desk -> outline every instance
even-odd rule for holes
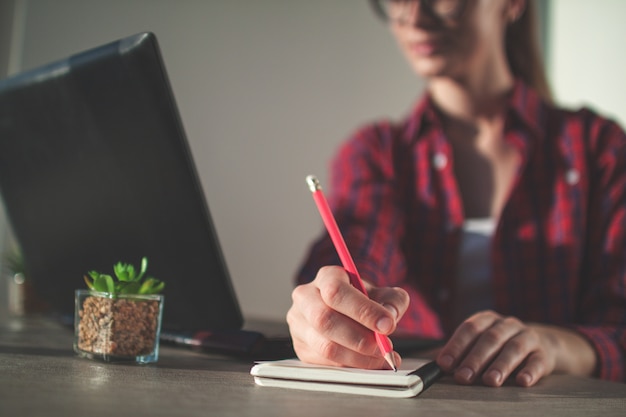
[[[626,384],[556,375],[543,379],[536,387],[526,388],[507,386],[495,389],[482,386],[458,386],[447,376],[419,396],[411,399],[390,399],[257,387],[248,373],[253,363],[217,355],[193,352],[185,349],[162,346],[158,363],[151,365],[113,364],[80,359],[72,351],[73,332],[50,321],[32,319],[10,319],[0,323],[0,416],[83,416],[87,417],[110,416],[122,417],[127,416],[289,416],[357,417],[374,416],[534,416],[626,416]]]

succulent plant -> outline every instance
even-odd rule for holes
[[[143,257],[141,261],[141,266],[138,274],[135,267],[131,264],[119,262],[113,266],[114,275],[104,274],[97,271],[90,271],[83,277],[89,289],[96,291],[108,293],[112,295],[121,294],[140,294],[145,295],[158,293],[162,291],[165,285],[163,281],[148,276],[144,278],[148,263],[147,257]]]

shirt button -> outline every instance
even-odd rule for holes
[[[441,170],[445,168],[447,164],[448,160],[445,154],[441,153],[442,152],[437,152],[433,157],[432,163],[436,169]]]
[[[571,169],[566,172],[565,177],[565,181],[570,185],[574,185],[578,183],[580,179],[580,174],[578,170],[574,169]]]

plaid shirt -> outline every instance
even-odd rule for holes
[[[576,329],[588,338],[597,352],[598,362],[597,377],[626,381],[626,136],[620,127],[586,109],[574,112],[557,109],[543,102],[534,91],[517,81],[509,102],[503,138],[519,150],[522,162],[498,222],[491,246],[491,270],[495,309],[502,314],[515,316],[525,321],[548,323]],[[411,298],[410,307],[399,323],[398,331],[429,337],[444,337],[452,331],[451,315],[456,297],[454,284],[464,215],[462,202],[454,175],[452,149],[443,132],[440,118],[427,94],[402,123],[379,122],[361,129],[341,147],[332,164],[328,200],[362,277],[378,286],[398,286],[407,290]],[[341,264],[325,232],[314,244],[297,278],[298,283],[310,282],[322,265]]]

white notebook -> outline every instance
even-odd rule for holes
[[[419,394],[434,382],[441,373],[439,367],[430,360],[407,358],[402,361],[400,368],[396,373],[392,370],[371,370],[314,365],[305,363],[295,359],[264,362],[260,362],[254,365],[250,372],[254,377],[255,383],[260,386],[343,393],[385,397],[404,398],[414,397]]]

